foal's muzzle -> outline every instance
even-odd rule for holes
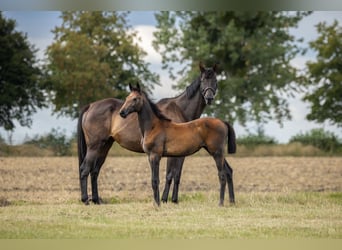
[[[122,118],[126,118],[128,115],[128,113],[123,110],[119,113]]]

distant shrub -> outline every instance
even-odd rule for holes
[[[264,130],[259,128],[256,134],[250,133],[247,135],[240,137],[237,138],[237,144],[242,145],[249,146],[268,145],[272,145],[277,144],[277,142],[275,138],[265,135],[265,134]]]
[[[58,129],[53,128],[48,134],[41,136],[37,135],[32,139],[26,139],[24,143],[25,144],[34,145],[40,148],[44,149],[48,149],[52,150],[55,156],[67,156],[71,155],[71,143],[73,139],[74,138],[67,138],[67,137],[64,130],[63,132]]]
[[[342,146],[342,145],[337,136],[331,132],[330,132],[320,128],[321,129],[313,129],[310,131],[305,133],[301,133],[292,137],[289,142],[291,143],[294,142],[298,142],[303,144],[304,145],[311,145],[316,147],[326,152],[335,152],[339,150]]]

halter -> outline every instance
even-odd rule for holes
[[[206,93],[209,89],[210,90],[212,91],[214,96],[216,95],[216,90],[214,88],[210,87],[207,87],[202,90],[202,94],[204,97]]]

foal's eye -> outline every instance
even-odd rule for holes
[[[137,100],[137,98],[133,98],[133,102],[136,102]]]

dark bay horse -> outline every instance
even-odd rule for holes
[[[227,123],[215,118],[201,118],[185,123],[174,123],[170,119],[163,115],[156,105],[150,101],[146,94],[141,90],[138,83],[137,88],[130,87],[131,92],[126,99],[120,110],[120,117],[127,118],[130,113],[137,113],[140,128],[142,136],[141,144],[144,151],[148,155],[148,159],[151,167],[151,182],[155,201],[158,206],[160,205],[159,185],[159,164],[162,156],[172,157],[187,156],[193,154],[202,148],[205,148],[215,161],[218,171],[220,186],[220,198],[219,205],[223,205],[224,200],[225,188],[227,181],[227,171],[224,165],[224,149],[226,138],[228,141],[228,147],[227,151],[234,154],[236,150],[235,137],[235,133],[232,127]]]
[[[118,112],[124,101],[113,98],[108,98],[92,103],[85,107],[81,112],[78,122],[78,147],[79,169],[81,192],[81,199],[85,204],[89,203],[87,188],[87,181],[89,174],[91,175],[92,199],[93,203],[100,204],[97,181],[100,170],[112,145],[115,141],[125,148],[132,151],[144,153],[140,143],[141,135],[136,114],[131,115],[128,119],[121,119]],[[166,98],[159,101],[157,105],[162,112],[176,122],[186,122],[200,117],[206,105],[211,103],[216,93],[217,87],[217,81],[216,76],[217,66],[215,65],[211,68],[206,68],[200,63],[200,75],[187,87],[185,92],[174,98]],[[167,202],[169,191],[172,179],[174,179],[174,187],[172,197],[172,202],[178,202],[178,190],[184,157],[172,157],[167,159],[166,181],[162,201]],[[234,195],[232,177],[232,169],[225,160],[225,167],[229,173],[228,182],[231,201],[234,202]]]

